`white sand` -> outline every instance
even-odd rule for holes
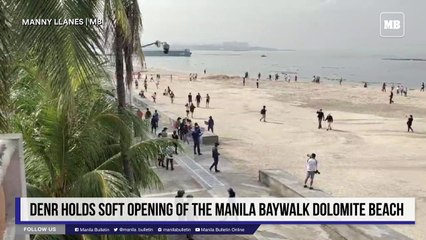
[[[220,136],[222,153],[238,165],[246,166],[248,174],[257,175],[259,169],[277,168],[285,170],[295,175],[302,181],[305,175],[306,154],[316,152],[321,174],[317,176],[314,186],[335,196],[354,197],[416,197],[416,216],[417,224],[413,226],[392,226],[397,230],[415,239],[426,239],[426,163],[426,93],[421,93],[417,90],[408,92],[408,97],[394,95],[395,104],[389,106],[389,93],[381,93],[381,86],[371,86],[367,89],[363,88],[361,83],[356,85],[343,82],[343,86],[329,83],[316,84],[308,82],[290,83],[262,80],[259,89],[255,89],[255,81],[247,80],[244,88],[240,78],[229,78],[199,74],[199,80],[190,83],[188,74],[173,73],[173,82],[170,82],[170,72],[156,70],[151,73],[161,73],[160,89],[156,90],[158,98],[157,105],[181,116],[185,116],[185,106],[190,91],[195,102],[195,96],[199,91],[203,97],[202,108],[195,109],[194,119],[201,124],[211,115],[215,121],[215,132]],[[334,131],[318,130],[316,112],[321,107],[326,114],[331,113],[335,120]],[[409,113],[414,115],[414,133],[406,133],[406,117]],[[172,105],[169,98],[161,95],[168,85],[176,95],[175,103]],[[267,123],[259,122],[260,110],[264,104],[267,108]],[[211,95],[210,109],[204,109],[206,92]],[[155,83],[149,83],[147,96],[151,96],[155,87]],[[139,89],[143,89],[143,81],[140,81]]]

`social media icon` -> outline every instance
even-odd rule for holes
[[[162,232],[162,228],[158,228],[158,232]]]
[[[118,231],[118,228],[115,228],[113,229],[115,233],[116,232]]]
[[[195,232],[200,232],[201,231],[200,228],[195,228]]]
[[[79,232],[79,228],[75,228],[75,230],[74,228],[75,232]]]

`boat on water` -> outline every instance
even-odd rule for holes
[[[268,57],[265,55],[261,55],[261,57]]]
[[[145,50],[143,51],[145,56],[162,56],[166,57],[167,56],[186,57],[190,57],[192,54],[193,53],[189,50],[191,49],[186,49],[182,50],[169,50],[169,52],[167,54],[165,53],[161,50]]]

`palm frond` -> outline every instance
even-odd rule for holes
[[[27,197],[32,197],[36,198],[37,197],[51,197],[49,194],[45,192],[41,189],[33,185],[29,184],[28,183],[26,187],[27,191]]]
[[[85,174],[78,179],[73,183],[69,192],[69,197],[127,197],[131,196],[130,188],[128,183],[125,177],[121,173],[109,170],[95,170]]]
[[[162,149],[168,146],[172,146],[174,142],[173,140],[165,139],[151,139],[153,140],[148,140],[132,145],[129,149],[129,157],[133,167],[133,171],[135,183],[138,187],[145,188],[155,188],[162,187],[161,182],[155,172],[151,167],[154,165],[157,160]],[[104,163],[96,169],[118,169],[121,165],[121,154],[119,153],[112,157]]]
[[[43,1],[17,1],[15,22],[20,33],[19,46],[23,54],[24,59],[29,53],[37,62],[39,67],[45,72],[53,91],[57,94],[62,95],[66,98],[78,84],[87,84],[91,80],[90,76],[98,74],[101,70],[99,53],[102,53],[102,48],[100,42],[101,38],[99,34],[101,31],[99,26],[84,24],[80,26],[73,25],[63,26],[24,26],[20,23],[24,19],[77,19],[96,18],[100,10],[94,2],[97,1],[66,1],[47,0]]]
[[[71,240],[71,239],[65,236],[59,235],[36,235],[33,240]],[[76,239],[78,238],[73,238]]]

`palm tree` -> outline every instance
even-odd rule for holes
[[[10,46],[12,33],[10,27],[10,20],[6,11],[7,10],[5,1],[0,1],[0,64],[0,133],[9,129],[8,122],[7,120],[9,111],[8,107],[9,99],[10,79],[9,75],[11,74],[11,55],[12,57]]]
[[[126,137],[126,142],[131,142],[134,127],[140,135],[147,132],[147,125],[126,108],[118,115],[117,110],[117,102],[111,93],[101,88],[99,84],[83,85],[78,86],[72,93],[68,94],[68,98],[74,104],[65,104],[66,109],[60,97],[54,96],[49,83],[41,81],[37,78],[40,74],[38,67],[27,67],[27,71],[19,71],[21,78],[12,88],[12,100],[17,107],[13,122],[14,129],[23,133],[25,144],[25,154],[27,182],[28,197],[132,197],[136,196],[124,173],[121,162],[120,137]],[[134,168],[134,180],[137,185],[143,188],[160,186],[160,181],[155,173],[151,168],[152,162],[156,160],[161,148],[170,145],[171,141],[160,139],[145,140],[130,146],[128,152]],[[116,239],[112,236],[105,236],[101,239]],[[95,239],[97,238],[85,236],[79,239]],[[35,239],[47,239],[40,236]],[[136,239],[132,237],[124,239]]]
[[[131,85],[132,80],[133,68],[132,56],[133,50],[133,40],[139,33],[139,29],[137,26],[135,19],[130,18],[130,22],[128,16],[131,12],[140,11],[136,1],[130,0],[117,0],[113,1],[109,0],[105,0],[104,7],[104,22],[106,26],[104,30],[105,36],[105,42],[113,41],[113,46],[115,58],[115,66],[116,88],[119,112],[122,112],[126,105],[126,91],[125,89],[126,85],[124,81],[124,65],[123,50],[126,56],[126,77],[128,86]],[[126,178],[129,180],[130,184],[134,184],[133,173],[133,169],[127,153],[129,144],[121,140],[122,162]],[[108,39],[111,34],[113,39]]]
[[[127,88],[129,92],[129,102],[132,103],[132,93],[133,71],[133,57],[134,53],[137,53],[140,59],[141,67],[143,68],[144,59],[142,50],[141,45],[140,35],[142,30],[142,18],[139,6],[137,0],[127,0],[126,9],[125,8],[127,18],[129,22],[129,37],[125,39],[124,46],[124,52],[126,71],[126,78]]]

